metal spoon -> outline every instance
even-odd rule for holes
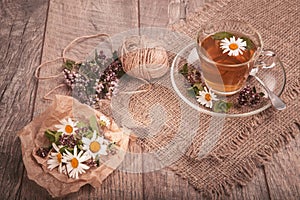
[[[286,104],[275,94],[271,91],[261,79],[256,76],[257,71],[258,73],[258,68],[253,68],[250,73],[251,76],[255,77],[255,78],[264,88],[268,94],[270,100],[274,108],[278,110],[284,110],[286,108]]]

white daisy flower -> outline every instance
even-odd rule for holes
[[[94,159],[99,155],[107,155],[107,151],[106,153],[108,142],[109,144],[108,140],[104,139],[104,137],[102,136],[100,137],[98,136],[96,131],[94,131],[93,136],[91,139],[84,137],[82,138],[83,146],[83,150],[86,150],[88,154],[94,158]]]
[[[240,38],[235,39],[235,35],[228,40],[228,38],[222,39],[220,44],[220,48],[223,49],[223,53],[229,52],[228,53],[228,55],[231,56],[238,56],[240,54],[242,55],[244,50],[245,50],[247,45],[246,41],[242,41],[244,40]]]
[[[76,126],[78,122],[74,122],[70,119],[72,118],[68,118],[68,120],[64,119],[62,120],[60,125],[55,125],[56,128],[58,128],[58,132],[62,132],[63,134],[64,136],[64,134],[69,135],[75,134],[75,131],[79,129]]]
[[[204,91],[199,91],[199,95],[201,96],[197,96],[197,100],[200,104],[210,108],[212,108],[213,104],[213,100],[214,101],[218,100],[216,95],[212,92],[210,91],[205,87],[204,86]]]
[[[74,154],[71,153],[67,150],[65,150],[66,152],[65,156],[64,154],[63,162],[67,164],[66,167],[68,173],[71,178],[75,178],[78,179],[78,173],[80,174],[85,173],[85,170],[89,169],[89,166],[88,166],[82,163],[86,161],[91,158],[83,151],[80,151],[77,155],[77,146],[75,146],[74,149]]]
[[[103,127],[109,127],[111,124],[110,119],[103,115],[101,117],[100,115],[99,122],[100,126]]]
[[[48,166],[49,164],[48,169],[50,169],[51,170],[57,167],[58,167],[58,170],[61,174],[64,170],[62,168],[62,163],[63,165],[62,159],[63,161],[63,156],[60,152],[60,150],[58,146],[54,143],[52,143],[52,145],[56,152],[52,152],[50,153],[50,157],[47,161]]]

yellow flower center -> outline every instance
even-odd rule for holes
[[[78,160],[76,158],[72,158],[71,162],[71,166],[74,168],[77,168],[79,164]]]
[[[60,164],[62,161],[62,154],[60,153],[57,154],[57,159]]]
[[[91,152],[95,153],[99,151],[101,149],[101,145],[98,143],[100,142],[94,141],[90,143],[89,147]]]
[[[231,43],[229,46],[229,47],[231,50],[235,50],[238,49],[238,45],[235,43]]]
[[[210,101],[211,99],[211,95],[209,94],[205,94],[205,97],[204,97],[206,101]]]
[[[65,132],[69,134],[71,134],[73,131],[73,127],[70,125],[66,125],[65,128]]]
[[[100,126],[105,127],[106,126],[106,122],[103,120],[100,121]]]

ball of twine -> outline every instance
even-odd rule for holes
[[[166,50],[161,46],[161,44],[148,38],[144,36],[132,36],[125,39],[119,50],[120,58],[122,64],[123,70],[129,75],[138,78],[148,80],[161,77],[167,72],[169,68],[169,64],[168,57]]]

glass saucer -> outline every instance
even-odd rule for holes
[[[196,44],[191,44],[179,52],[173,60],[170,72],[171,80],[172,85],[178,96],[187,104],[198,111],[207,114],[214,116],[239,117],[251,116],[252,115],[257,114],[265,110],[271,106],[271,103],[268,98],[267,94],[264,89],[254,77],[250,76],[247,80],[246,86],[248,84],[251,88],[255,87],[257,93],[264,92],[264,97],[261,97],[261,101],[256,105],[251,106],[247,105],[241,106],[238,101],[239,92],[233,95],[229,96],[221,96],[217,95],[217,98],[222,99],[222,101],[230,103],[232,106],[228,111],[224,112],[218,112],[213,109],[206,107],[198,103],[195,94],[191,94],[191,85],[180,71],[183,69],[186,64],[191,69],[199,69],[200,65],[199,57],[198,57]],[[283,65],[277,56],[275,58],[275,65],[273,68],[263,69],[259,70],[256,75],[265,82],[269,89],[279,96],[281,95],[283,91],[285,86],[286,78],[285,71]],[[202,80],[203,84],[205,82]]]

